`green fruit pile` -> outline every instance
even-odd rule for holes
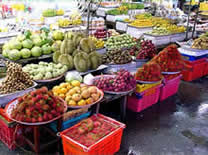
[[[11,40],[4,44],[2,54],[4,57],[14,61],[16,61],[20,59],[23,59],[33,57],[39,57],[42,55],[46,55],[50,54],[54,51],[56,51],[58,47],[56,46],[60,46],[60,40],[56,41],[53,45],[53,39],[49,36],[49,32],[41,31],[41,33],[39,34],[33,34],[29,31],[28,31],[23,34],[19,35],[16,37],[11,39]]]
[[[171,34],[166,28],[162,27],[156,27],[154,28],[153,29],[153,30],[147,34],[156,35],[167,35]]]
[[[23,71],[29,73],[30,77],[34,80],[42,80],[55,78],[61,75],[67,71],[68,69],[66,65],[51,63],[43,62],[39,62],[39,64],[27,64],[27,65],[23,67]]]
[[[43,11],[42,14],[43,17],[52,17],[56,16],[56,10],[54,9],[47,9]]]
[[[56,63],[60,63],[67,66],[69,70],[71,70],[75,68],[77,71],[82,72],[88,71],[90,69],[96,69],[102,62],[101,57],[95,50],[96,48],[94,42],[89,38],[84,35],[85,34],[73,32],[67,32],[69,33],[65,34],[65,38],[61,44],[60,49],[60,50],[55,52],[53,55],[53,61]]]
[[[109,49],[116,49],[129,48],[134,47],[132,46],[136,45],[136,44],[135,40],[129,35],[127,34],[123,34],[118,36],[113,36],[108,39],[105,44],[106,48]]]

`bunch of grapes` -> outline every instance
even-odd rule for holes
[[[141,44],[141,48],[137,56],[137,59],[150,59],[154,57],[157,53],[155,45],[153,44],[151,40],[144,40]]]
[[[132,89],[135,88],[136,84],[136,82],[133,76],[126,70],[122,70],[124,69],[121,70],[118,72],[114,74],[117,76],[113,77],[103,77],[97,80],[95,80],[94,84],[99,88],[105,91],[113,91],[118,92],[127,91]]]

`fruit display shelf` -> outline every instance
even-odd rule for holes
[[[27,64],[37,61],[44,60],[48,60],[52,59],[53,54],[49,54],[47,55],[43,55],[39,57],[34,57],[23,59],[21,59],[14,62],[22,64]],[[13,61],[9,59],[8,59],[2,56],[4,55],[0,54],[0,58],[8,61]]]
[[[116,22],[116,20],[123,20],[130,17],[128,16],[130,15],[107,15],[106,17],[106,21],[111,22]]]
[[[184,40],[186,36],[186,32],[182,33],[178,33],[166,35],[154,35],[146,33],[144,33],[144,38],[149,40],[153,40],[151,41],[157,46],[167,45],[167,44],[176,42],[181,41],[183,41]],[[189,32],[188,34],[188,38],[191,38],[192,32]]]
[[[152,27],[136,27],[128,25],[127,24],[127,29],[126,33],[136,38],[139,38],[145,33],[152,31]],[[149,40],[151,40],[150,38]]]
[[[113,8],[108,8],[100,7],[96,10],[96,14],[97,16],[106,17],[107,10],[108,11],[112,9]]]

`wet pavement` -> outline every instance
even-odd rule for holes
[[[127,128],[124,132],[124,135],[122,141],[121,150],[116,154],[121,155],[125,154],[150,155],[208,155],[208,78],[204,78],[193,82],[182,82],[178,94],[169,98],[161,103],[157,104],[150,108],[139,114],[128,112]]]
[[[124,132],[122,140],[121,148],[117,155],[208,155],[208,78],[203,78],[193,82],[182,82],[179,90],[178,94],[171,97],[166,100],[151,107],[140,113],[134,113],[130,111],[127,111],[127,119],[126,124],[127,126]],[[29,154],[28,152],[24,153],[19,150],[14,151],[10,151],[3,145],[5,144],[0,143],[0,155],[4,155]],[[112,111],[114,109],[112,106]]]

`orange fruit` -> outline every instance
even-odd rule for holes
[[[61,90],[60,90],[62,94],[66,94],[68,90],[65,88],[61,88]]]

